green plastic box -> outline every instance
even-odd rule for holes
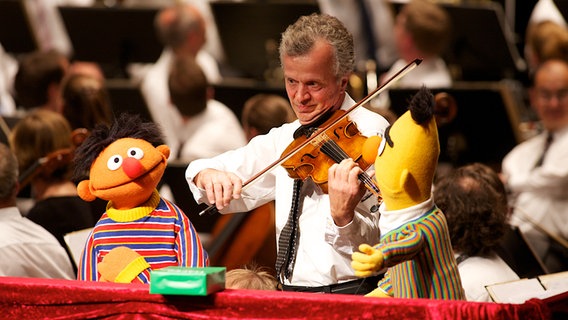
[[[225,289],[225,277],[226,267],[204,267],[200,268],[188,267],[168,267],[151,271],[150,294],[179,295],[204,296]]]

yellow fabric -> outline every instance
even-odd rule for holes
[[[135,260],[141,257],[137,252],[127,247],[123,246],[119,246],[109,251],[103,258],[101,262],[97,264],[98,271],[100,275],[99,281],[104,282],[115,282],[119,274],[125,269]]]
[[[437,165],[438,157],[440,150],[437,127],[433,116],[425,125],[419,125],[412,119],[410,111],[408,111],[396,120],[391,127],[389,134],[393,142],[393,146],[386,145],[382,153],[376,157],[375,163],[376,173],[376,179],[386,206],[387,210],[397,210],[413,206],[423,202],[431,197],[431,187]]]
[[[154,190],[150,198],[143,204],[138,207],[133,208],[129,209],[125,209],[121,210],[113,208],[112,200],[108,202],[106,211],[108,216],[113,220],[119,222],[128,222],[137,220],[153,212],[159,203],[160,199],[160,196],[157,190]]]
[[[380,288],[377,288],[364,296],[368,297],[385,298],[391,298],[391,296],[386,293]]]
[[[360,252],[354,252],[352,255],[352,267],[355,271],[355,275],[359,277],[368,277],[373,275],[374,273],[383,268],[383,264],[384,260],[382,253],[377,249],[367,244],[362,244],[358,247]]]
[[[131,283],[133,279],[135,279],[141,272],[150,267],[150,266],[142,256],[135,259],[130,263],[118,274],[114,280],[115,283]]]

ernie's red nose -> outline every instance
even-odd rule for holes
[[[122,166],[123,170],[127,176],[131,178],[135,178],[141,175],[144,171],[144,169],[142,165],[139,160],[138,160],[134,158],[127,157],[129,158],[124,159]]]

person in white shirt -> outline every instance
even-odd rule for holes
[[[173,158],[189,162],[196,159],[213,157],[224,152],[244,146],[247,140],[240,122],[232,110],[222,103],[211,98],[211,89],[201,68],[191,56],[180,56],[175,59],[169,76],[168,83],[171,103],[179,114],[170,126],[176,128],[178,144],[170,146]]]
[[[403,6],[396,17],[394,26],[395,40],[399,58],[391,67],[389,71],[382,76],[382,82],[388,79],[408,63],[420,57],[423,61],[411,76],[403,78],[393,85],[402,88],[420,88],[423,84],[430,88],[444,88],[452,86],[452,78],[447,66],[441,55],[449,44],[451,33],[451,25],[449,15],[442,7],[429,1],[413,0]]]
[[[387,0],[352,0],[348,1],[342,0],[318,0],[318,2],[321,12],[335,16],[343,22],[348,30],[353,33],[356,57],[356,70],[365,70],[365,63],[370,59],[377,63],[377,70],[381,71],[385,71],[394,63],[398,56],[395,44],[394,33],[394,10],[392,4]],[[367,21],[363,16],[363,11],[367,16]]]
[[[497,173],[489,167],[479,163],[475,163],[458,168],[453,172],[443,177],[436,183],[434,191],[434,200],[436,204],[445,214],[462,284],[468,301],[488,302],[492,301],[485,286],[520,279],[514,271],[495,251],[507,229],[509,215],[508,210],[507,197],[504,186]]]
[[[267,171],[259,179],[243,188],[243,183],[278,159],[295,139],[310,135],[310,129],[319,126],[335,112],[348,109],[356,103],[345,91],[354,66],[353,37],[338,19],[324,14],[315,14],[301,17],[283,33],[279,50],[288,97],[298,120],[273,129],[268,134],[256,136],[245,146],[209,159],[201,159],[191,162],[186,171],[186,178],[197,202],[212,204],[223,213],[246,212],[275,199],[276,235],[279,239],[293,205],[293,188],[301,179],[292,179],[285,168],[279,165]],[[372,196],[364,196],[366,192],[358,177],[362,170],[356,162],[348,158],[326,168],[328,193],[323,192],[323,188],[308,177],[303,181],[297,197],[300,214],[297,247],[290,246],[292,265],[277,264],[278,278],[283,290],[361,294],[369,293],[376,286],[377,278],[359,280],[351,267],[351,255],[360,243],[379,241],[378,211],[377,198]],[[349,118],[356,123],[360,132],[365,136],[382,134],[388,125],[387,121],[379,115],[364,108],[359,108],[350,113]],[[289,247],[279,243],[277,248],[284,249]],[[282,236],[282,243],[291,238]]]
[[[439,5],[430,1],[418,0],[412,0],[402,6],[395,18],[394,31],[396,48],[399,58],[391,66],[389,70],[381,75],[379,84],[385,83],[405,65],[418,58],[422,59],[420,65],[409,75],[392,84],[391,88],[418,89],[424,85],[431,89],[452,87],[453,81],[448,67],[442,56],[451,39],[451,24],[449,14]],[[387,90],[371,102],[372,110],[380,110],[389,109],[391,103]]]
[[[16,59],[10,54],[5,51],[0,43],[0,116],[11,116],[15,114],[16,110],[16,105],[14,99],[14,91],[13,86],[14,78],[18,68],[18,63]]]
[[[193,5],[182,3],[178,3],[164,8],[156,15],[155,25],[158,36],[165,46],[163,53],[155,64],[151,66],[143,78],[141,84],[141,91],[144,97],[153,120],[162,127],[167,145],[176,145],[176,133],[171,124],[179,120],[174,108],[169,107],[169,99],[168,78],[174,59],[180,56],[189,56],[194,58],[200,66],[205,74],[208,82],[212,84],[220,81],[221,77],[218,65],[214,58],[202,49],[205,43],[205,22],[202,15]]]
[[[530,101],[544,129],[542,133],[519,144],[506,155],[502,163],[502,175],[510,192],[513,209],[512,223],[518,226],[525,235],[529,243],[543,261],[549,272],[568,270],[568,249],[559,242],[551,239],[558,237],[564,241],[568,240],[568,168],[566,164],[568,160],[568,61],[553,59],[544,62],[536,69],[532,86],[529,92]]]
[[[22,216],[16,205],[16,196],[19,188],[18,179],[18,163],[16,158],[6,145],[0,143],[0,276],[50,278],[74,279],[75,276],[71,262],[66,252],[53,235],[37,224]]]

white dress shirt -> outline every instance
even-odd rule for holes
[[[448,68],[444,60],[440,58],[434,58],[422,61],[412,72],[400,79],[395,83],[392,84],[392,88],[420,88],[424,85],[429,88],[448,88],[452,86],[452,79]],[[384,80],[387,80],[408,64],[405,60],[398,59],[391,67],[387,73],[385,73]]]
[[[52,278],[75,279],[75,275],[69,258],[65,250],[51,233],[30,220],[22,216],[16,207],[0,208],[0,276],[23,277]]]
[[[170,100],[168,84],[169,73],[174,56],[171,50],[166,48],[156,63],[149,68],[143,77],[141,85],[141,91],[147,104],[150,114],[154,122],[159,124],[165,137],[166,143],[170,147],[179,145],[177,136],[176,127],[172,125],[176,121],[176,117],[179,117],[179,113],[176,113],[175,107],[171,105]],[[196,58],[197,63],[200,65],[210,83],[216,81],[220,80],[220,74],[215,61],[202,50]]]
[[[376,243],[380,240],[378,208],[375,197],[369,197],[357,207],[353,221],[344,227],[336,227],[330,213],[329,196],[323,192],[308,178],[303,185],[301,193],[305,196],[299,221],[300,237],[293,276],[283,284],[305,286],[322,286],[356,279],[351,265],[351,254],[362,243]],[[296,121],[271,130],[268,134],[255,137],[245,147],[227,152],[211,159],[203,159],[194,161],[189,164],[186,175],[191,190],[197,202],[207,202],[205,193],[193,183],[193,179],[198,172],[206,168],[212,168],[232,172],[245,181],[279,159],[283,152],[293,140],[293,133],[301,125]],[[275,199],[276,213],[276,242],[288,218],[292,201],[293,180],[282,166],[278,165],[264,175],[260,179],[244,188],[241,199],[233,200],[223,213],[238,212],[245,212]],[[357,123],[359,131],[366,136],[382,134],[388,123],[382,116],[363,108],[358,108],[348,116]],[[355,103],[347,95],[341,107],[344,111]]]
[[[529,243],[548,267],[554,271],[554,266],[547,261],[547,255],[550,243],[547,236],[536,228],[532,222],[536,223],[555,234],[568,240],[568,126],[562,130],[554,133],[552,142],[546,154],[543,164],[539,168],[534,167],[545,145],[546,133],[541,134],[518,145],[503,159],[502,170],[511,194],[511,200],[514,207],[511,223],[518,226],[526,236]]]
[[[178,136],[180,140],[182,148],[178,158],[188,162],[196,159],[213,157],[224,152],[244,146],[247,141],[244,131],[238,119],[232,110],[217,100],[208,100],[207,105],[205,110],[199,114],[191,117],[188,121],[181,123],[181,115],[177,118],[179,122]],[[178,154],[177,146],[171,146],[170,148],[174,156]]]
[[[493,302],[484,286],[517,280],[520,278],[497,254],[493,253],[487,257],[474,256],[469,257],[460,263],[458,265],[462,286],[465,292],[467,301],[486,302]],[[460,255],[456,252],[456,258]]]

